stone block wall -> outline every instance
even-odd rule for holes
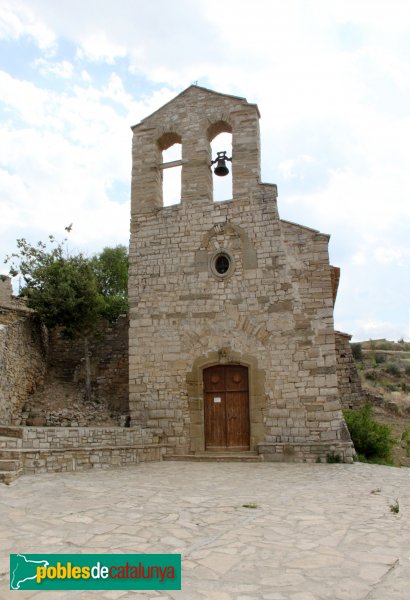
[[[10,304],[12,296],[12,286],[10,277],[4,275],[0,275],[0,306],[3,306],[5,304]]]
[[[27,474],[51,472],[66,472],[129,466],[141,462],[161,460],[162,456],[167,452],[167,448],[158,444],[158,438],[153,431],[145,430],[139,427],[131,428],[119,428],[36,427],[0,427],[3,440],[10,440],[9,447],[22,463],[23,472]]]
[[[350,344],[351,335],[336,331],[335,336],[337,363],[337,375],[339,395],[343,409],[356,409],[363,405],[366,401],[366,395],[362,388],[360,379],[353,356]]]
[[[282,443],[272,444],[261,444],[259,449],[264,458],[264,462],[294,462],[313,463],[320,462],[324,463],[329,462],[351,462],[349,459],[351,456],[350,452],[346,454],[346,442],[351,438],[346,427],[344,434],[340,441],[336,441],[332,444],[322,442],[289,444]]]
[[[141,446],[137,448],[124,447],[118,448],[102,448],[93,452],[87,447],[76,449],[65,449],[60,451],[52,450],[44,450],[38,449],[26,452],[22,452],[23,472],[26,474],[31,474],[51,472],[62,472],[83,471],[93,469],[106,469],[130,466],[143,462],[158,461],[161,457],[160,447]]]
[[[132,422],[163,430],[163,441],[174,446],[176,452],[204,451],[203,390],[203,368],[223,363],[248,366],[250,391],[250,448],[264,451],[282,446],[320,446],[323,456],[336,443],[341,458],[352,459],[352,445],[344,424],[338,391],[333,313],[332,275],[328,254],[328,236],[312,229],[281,220],[278,215],[276,185],[260,184],[258,110],[244,100],[207,91],[200,88],[189,89],[134,128],[129,294],[130,312],[130,404]],[[212,180],[209,170],[209,144],[214,132],[226,128],[233,135],[233,201],[213,203]],[[165,207],[161,205],[159,160],[161,141],[170,133],[182,139],[182,196],[180,205]],[[222,251],[229,257],[230,267],[226,276],[218,277],[212,260]]]
[[[6,425],[12,423],[21,410],[27,399],[43,382],[46,369],[47,347],[47,337],[44,329],[33,316],[0,308],[0,424]]]
[[[291,444],[309,443],[340,441],[344,431],[337,386],[331,279],[327,251],[328,238],[315,231],[277,220],[275,196],[267,192],[252,196],[252,200],[203,206],[200,214],[195,206],[170,207],[145,220],[138,237],[138,260],[131,256],[130,301],[131,308],[130,361],[130,408],[133,422],[163,429],[166,441],[184,450],[203,450],[203,396],[201,369],[222,360],[249,366],[256,393],[251,396],[251,446],[282,443]],[[208,267],[217,246],[229,249],[235,261],[235,271],[228,281],[216,281]],[[344,440],[345,449],[349,455],[349,440]],[[198,359],[202,365],[196,371],[195,364]]]
[[[158,438],[154,431],[136,427],[128,428],[112,427],[26,427],[21,429],[22,435],[22,448],[28,449],[56,450],[85,448],[86,447],[96,450],[103,447],[127,447],[140,446],[158,443]]]
[[[84,367],[84,343],[80,340],[71,341],[61,338],[57,329],[48,334],[40,325],[29,309],[9,297],[9,301],[0,308],[0,425],[25,424],[28,414],[30,423],[33,413],[40,421],[36,424],[57,424],[59,412],[64,423],[68,420],[64,415],[68,412],[77,425],[90,422],[92,406],[81,409],[85,376]],[[112,423],[124,421],[129,412],[128,393],[128,316],[122,316],[115,323],[101,322],[96,334],[89,342],[92,375],[93,403],[98,403],[95,424],[109,422],[109,415],[114,415]],[[107,414],[108,420],[103,419]]]
[[[128,316],[123,315],[115,323],[101,322],[96,333],[89,341],[89,346],[93,395],[100,402],[105,404],[114,412],[121,414],[128,414],[129,409],[128,398]],[[63,381],[81,383],[85,382],[84,355],[84,342],[80,340],[67,340],[61,337],[59,332],[57,328],[50,334],[48,369],[49,377]]]

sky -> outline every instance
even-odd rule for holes
[[[71,222],[70,248],[92,255],[105,247],[128,243],[132,126],[194,83],[222,93],[237,95],[257,104],[261,113],[262,181],[278,184],[280,217],[330,234],[330,263],[341,268],[341,279],[335,309],[335,328],[353,335],[353,340],[410,338],[410,2],[404,0],[218,0],[7,0],[0,0],[0,271],[8,272],[2,258],[16,249],[16,239],[23,237],[34,243],[52,234],[62,239]]]

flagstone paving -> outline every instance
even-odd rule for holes
[[[104,600],[128,599],[185,600],[408,600],[410,596],[410,470],[360,464],[346,465],[199,463],[161,462],[149,463],[118,470],[24,476],[9,486],[0,486],[0,598],[51,600],[100,598]],[[109,591],[104,592],[64,591],[9,591],[9,553],[182,553],[183,591]],[[399,513],[393,513],[389,507],[399,502]]]

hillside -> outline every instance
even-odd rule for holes
[[[404,433],[409,430],[408,436],[410,439],[410,343],[402,341],[396,342],[380,339],[351,344],[353,353],[363,389],[368,393],[374,407],[374,415],[376,419],[391,426],[398,440],[398,444],[394,452],[396,465],[410,466],[410,454],[407,442],[401,439]]]

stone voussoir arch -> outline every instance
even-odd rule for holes
[[[204,124],[207,134],[208,141],[211,142],[217,136],[221,133],[228,133],[233,134],[234,129],[231,115],[227,113],[220,114],[207,118]]]
[[[177,132],[175,130],[166,128],[167,129],[159,130],[157,131],[155,137],[158,146],[161,151],[166,150],[172,146],[176,143],[182,144],[182,136]]]

